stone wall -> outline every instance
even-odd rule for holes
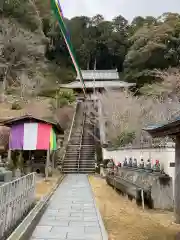
[[[123,179],[133,183],[134,184],[145,189],[151,189],[151,195],[153,206],[153,208],[158,209],[167,209],[169,210],[173,208],[173,194],[172,178],[159,173],[151,173],[144,171],[146,170],[142,170],[127,168],[118,168],[117,175]]]

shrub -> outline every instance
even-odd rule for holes
[[[13,103],[12,104],[11,109],[14,110],[21,110],[22,108],[20,103],[16,101]]]
[[[136,138],[136,134],[133,130],[132,132],[125,131],[121,133],[120,136],[117,137],[117,139],[115,139],[114,145],[118,147],[123,147],[129,144],[132,144],[134,139]]]

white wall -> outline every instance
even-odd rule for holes
[[[123,150],[109,151],[105,149],[103,149],[103,159],[107,159],[111,158],[116,162],[114,163],[118,163],[121,162],[122,164],[126,156],[127,157],[133,157],[137,159],[138,163],[139,163],[141,156],[143,157],[145,164],[148,158],[151,159],[152,163],[152,166],[155,162],[155,160],[159,160],[162,168],[164,169],[165,173],[169,174],[173,179],[173,183],[174,181],[174,172],[175,168],[174,167],[170,167],[170,162],[175,162],[175,149],[173,148],[153,148],[151,149],[127,149]]]

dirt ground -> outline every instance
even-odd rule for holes
[[[41,197],[42,197],[50,193],[53,187],[56,185],[59,178],[60,177],[61,177],[60,175],[56,175],[52,177],[49,177],[46,181],[45,179],[40,177],[37,179],[36,186],[36,197],[38,201]]]
[[[175,240],[175,237],[180,230],[180,226],[173,223],[173,213],[170,212],[158,211],[146,209],[143,212],[142,208],[137,206],[135,202],[128,200],[128,198],[121,195],[117,192],[111,187],[107,185],[105,180],[97,177],[90,176],[90,182],[92,186],[98,206],[102,215],[105,225],[109,235],[109,240]]]

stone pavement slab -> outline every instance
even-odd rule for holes
[[[105,239],[103,234],[104,228],[102,221],[100,221],[99,217],[99,213],[96,207],[91,187],[88,180],[88,176],[86,175],[71,174],[66,177],[61,184],[57,189],[51,199],[47,208],[40,221],[36,227],[34,231],[30,240],[95,240],[107,240],[107,238]]]

